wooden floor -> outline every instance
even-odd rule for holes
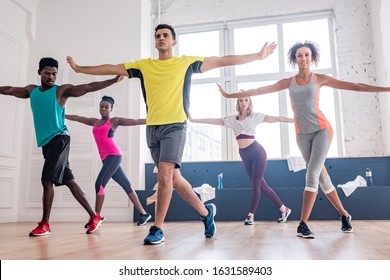
[[[310,221],[310,228],[316,235],[316,239],[308,240],[296,237],[297,221],[290,221],[284,224],[279,224],[275,222],[258,222],[253,226],[244,226],[242,222],[217,222],[217,233],[214,238],[206,239],[203,235],[203,224],[199,222],[172,222],[166,223],[164,233],[166,240],[162,245],[147,246],[143,245],[143,239],[147,235],[149,226],[137,226],[132,223],[106,221],[94,234],[86,235],[82,222],[74,223],[55,222],[51,223],[52,235],[43,237],[28,237],[28,233],[37,224],[31,223],[6,223],[0,224],[0,259],[5,260],[143,260],[205,260],[209,259],[220,260],[331,260],[390,260],[390,221],[353,221],[354,232],[348,234],[340,232],[340,221]]]

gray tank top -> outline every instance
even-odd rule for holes
[[[311,133],[330,127],[330,123],[329,122],[319,108],[319,96],[320,88],[317,84],[316,80],[316,76],[313,72],[312,76],[308,84],[304,85],[299,85],[297,84],[295,76],[291,79],[291,83],[289,88],[289,92],[293,111],[294,113],[295,127],[297,133]]]

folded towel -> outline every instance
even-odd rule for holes
[[[207,201],[215,198],[215,188],[212,187],[208,184],[203,184],[199,187],[193,188],[194,191],[199,194],[202,202],[204,203]]]
[[[350,181],[344,184],[340,184],[336,186],[341,188],[343,188],[342,189],[347,197],[351,195],[358,187],[365,187],[367,186],[367,182],[366,181],[362,176],[358,175],[354,181]]]
[[[302,156],[294,156],[288,155],[287,158],[288,167],[290,171],[292,171],[296,172],[301,170],[306,169],[306,163],[303,158]]]

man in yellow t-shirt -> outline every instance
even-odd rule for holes
[[[144,240],[144,244],[159,244],[164,241],[163,226],[170,202],[174,187],[177,193],[199,213],[205,226],[205,235],[207,239],[215,235],[216,229],[214,218],[217,209],[213,203],[204,205],[192,189],[191,185],[181,176],[180,167],[185,143],[186,131],[186,122],[189,110],[189,98],[192,74],[205,72],[220,67],[243,64],[258,60],[264,59],[274,52],[276,43],[266,43],[259,52],[245,55],[229,55],[221,57],[208,57],[204,58],[193,56],[173,57],[173,48],[177,43],[174,28],[166,24],[159,24],[155,29],[155,46],[158,51],[159,59],[142,59],[137,61],[114,65],[108,64],[93,66],[80,66],[76,64],[72,57],[68,56],[67,61],[75,72],[94,75],[119,75],[140,79],[143,95],[147,109],[146,123],[147,127],[147,143],[154,161],[158,169],[158,186],[157,209],[155,215],[155,222]]]

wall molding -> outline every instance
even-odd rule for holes
[[[13,203],[14,185],[14,178],[0,177],[0,197],[1,195],[0,204],[0,209],[11,208],[15,207],[14,206]],[[2,184],[4,182],[9,183],[8,188],[8,200],[5,196],[7,191]]]

